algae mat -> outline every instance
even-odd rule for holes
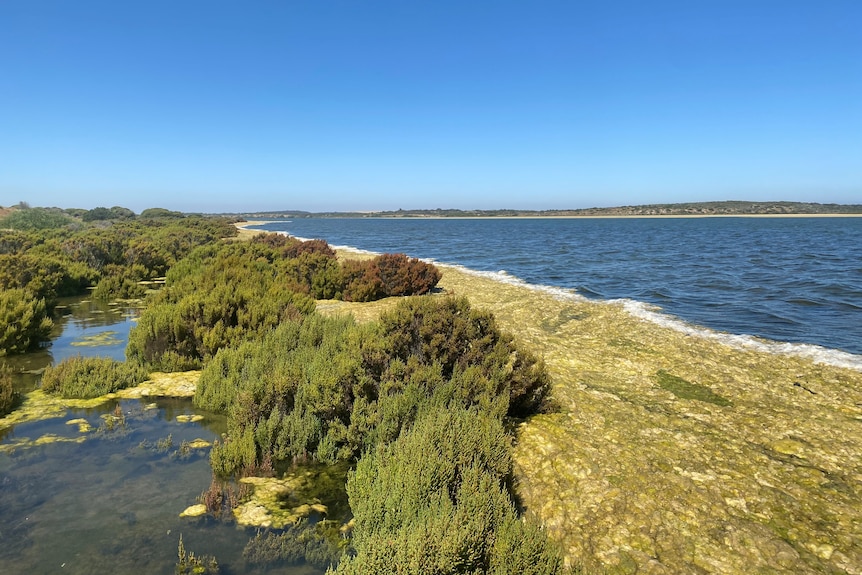
[[[553,380],[558,412],[533,418],[519,427],[515,456],[517,491],[528,513],[534,513],[565,550],[567,561],[591,573],[862,573],[862,373],[818,364],[805,359],[737,349],[710,339],[684,334],[632,316],[619,304],[586,301],[507,283],[440,265],[443,275],[440,286],[445,292],[467,296],[475,306],[493,310],[502,328],[514,334],[519,343],[543,354]],[[325,312],[352,312],[359,304],[331,304]]]

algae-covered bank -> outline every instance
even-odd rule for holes
[[[493,312],[502,328],[514,333],[520,344],[542,353],[554,382],[553,394],[559,410],[521,423],[515,454],[518,493],[522,503],[564,547],[567,561],[589,573],[862,573],[862,373],[813,363],[801,358],[736,349],[715,340],[685,334],[632,316],[619,304],[581,300],[440,266],[443,273],[439,286]],[[348,303],[327,311],[349,311]]]
[[[523,286],[510,285],[445,267],[440,287],[470,298],[474,305],[491,309],[503,328],[513,332],[524,345],[542,352],[553,380],[559,412],[535,417],[520,427],[515,455],[519,493],[525,505],[565,547],[568,560],[586,568],[621,573],[862,573],[862,373],[813,363],[800,358],[740,350],[709,340],[684,334],[632,316],[619,305],[564,298]]]

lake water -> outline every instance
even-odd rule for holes
[[[649,319],[742,345],[758,345],[782,353],[798,353],[838,365],[862,369],[862,218],[736,218],[467,219],[395,218],[312,218],[265,224],[260,228],[376,252],[398,252],[495,275],[505,281],[522,281],[534,286],[549,286],[577,296],[607,300],[624,299],[631,310]],[[767,344],[739,336],[754,336],[793,345]]]
[[[304,566],[276,566],[266,569],[248,565],[242,557],[243,549],[256,530],[209,518],[179,518],[179,514],[210,486],[212,475],[207,449],[181,450],[182,444],[199,438],[211,442],[227,429],[225,417],[195,409],[190,399],[114,400],[91,409],[67,409],[64,416],[0,428],[0,573],[7,574],[174,574],[180,534],[187,550],[199,555],[215,555],[223,573],[318,575],[323,572]],[[45,366],[74,355],[105,356],[123,360],[128,335],[138,311],[132,306],[73,298],[64,300],[58,309],[52,341],[38,352],[0,359],[16,371],[15,387],[21,394],[33,390]],[[67,421],[84,418],[94,430],[84,433]],[[106,415],[122,412],[123,424],[106,425]],[[181,415],[203,415],[202,421],[182,422]],[[34,446],[34,439],[54,437],[58,440]]]

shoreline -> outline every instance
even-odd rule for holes
[[[862,517],[862,426],[862,372],[813,362],[810,358],[769,353],[678,331],[631,314],[624,306],[570,297],[441,264],[441,293],[468,298],[473,306],[493,312],[498,325],[526,349],[543,356],[553,383],[554,412],[534,416],[519,425],[515,450],[515,483],[526,513],[535,515],[564,550],[568,565],[581,565],[587,572],[620,569],[630,572],[711,572],[743,575],[757,570],[776,573],[857,572],[862,568],[862,533],[856,528]],[[371,321],[400,298],[391,298],[370,304],[328,301],[318,311],[331,315],[351,314],[359,321]]]
[[[520,426],[515,459],[518,491],[526,506],[564,546],[569,563],[592,569],[614,568],[633,563],[646,570],[659,558],[667,572],[705,571],[740,574],[760,570],[788,573],[842,569],[853,572],[862,566],[862,535],[854,527],[862,517],[862,429],[835,424],[838,419],[862,420],[862,372],[814,363],[807,358],[776,355],[685,334],[631,315],[625,308],[599,302],[570,300],[443,266],[440,287],[493,312],[500,325],[528,348],[543,354],[554,383],[553,397],[559,402],[560,412],[536,416]],[[843,492],[827,488],[828,478],[847,477]],[[821,470],[816,478],[806,475],[812,466]]]
[[[780,219],[793,218],[862,218],[862,214],[802,214],[671,214],[639,215],[536,215],[514,216],[438,216],[432,215],[424,216],[402,216],[368,215],[356,216],[346,215],[340,216],[286,217],[282,219],[264,219],[260,220],[252,219],[234,224],[238,227],[246,228],[251,225],[262,225],[270,223],[281,223],[286,221],[322,219],[348,219],[367,220],[371,219],[392,220],[507,220],[530,219],[694,219],[717,218],[776,218]]]

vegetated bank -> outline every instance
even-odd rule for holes
[[[251,565],[303,560],[344,573],[426,572],[563,573],[560,552],[535,522],[524,521],[513,504],[510,418],[526,416],[544,407],[549,381],[542,362],[499,330],[491,314],[473,309],[467,300],[434,295],[402,300],[375,322],[359,324],[349,318],[329,318],[315,312],[315,299],[328,298],[357,301],[426,293],[436,285],[440,274],[435,267],[399,254],[341,262],[323,241],[304,242],[267,233],[247,242],[225,242],[215,238],[188,245],[165,270],[164,288],[148,295],[146,308],[130,336],[126,364],[94,358],[70,358],[46,372],[39,392],[69,397],[94,397],[138,382],[155,369],[170,372],[202,367],[195,403],[228,415],[228,434],[212,451],[213,486],[200,497],[206,510],[221,519],[242,521],[242,504],[249,495],[234,479],[284,474],[284,485],[301,468],[316,462],[338,469],[356,465],[346,483],[353,519],[348,526],[329,520],[260,533],[249,542],[245,556]],[[141,239],[123,222],[94,230],[63,218],[60,228],[4,233],[5,259],[15,264],[3,281],[25,291],[29,300],[49,302],[64,284],[82,289],[111,278],[106,294],[150,285],[156,270],[140,271],[129,261]],[[218,562],[186,550],[180,540],[178,572],[215,572]],[[294,520],[330,511],[316,503],[291,509]],[[185,228],[192,222],[221,231],[228,222],[182,219]],[[56,272],[50,282],[31,271],[48,262]],[[95,253],[101,266],[90,265],[87,256]],[[96,250],[104,244],[115,249]]]
[[[564,545],[567,560],[589,572],[636,573],[862,573],[862,373],[797,357],[741,349],[683,333],[631,316],[621,304],[596,302],[483,277],[442,265],[441,289],[467,297],[475,308],[493,310],[499,325],[515,334],[515,341],[526,349],[541,350],[554,385],[552,393],[559,411],[534,416],[518,428],[514,459],[516,486],[528,514],[538,517],[552,537]]]

